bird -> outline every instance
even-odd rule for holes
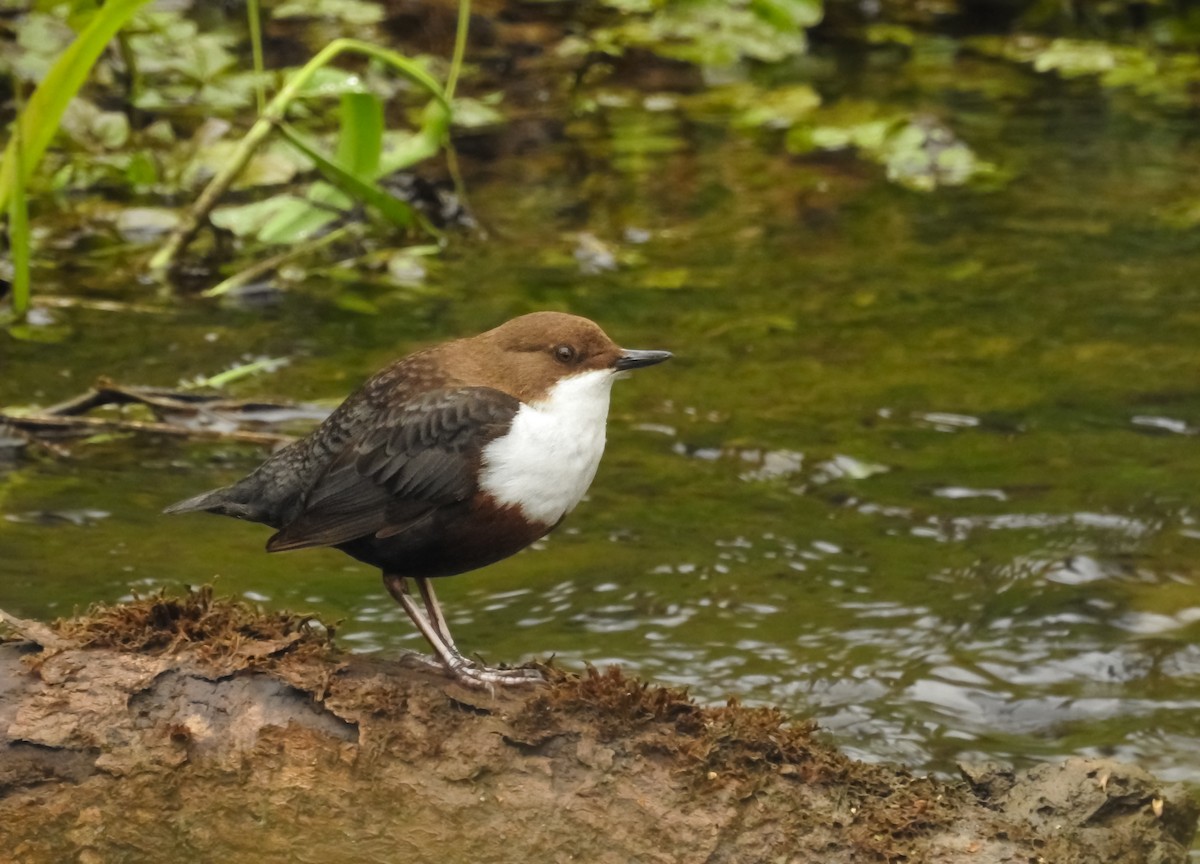
[[[543,311],[522,315],[478,335],[437,344],[397,360],[367,380],[308,435],[280,449],[248,475],[229,486],[205,492],[165,508],[167,515],[201,511],[264,524],[276,530],[266,543],[268,553],[330,546],[382,571],[384,585],[434,651],[420,660],[465,685],[484,688],[540,682],[544,676],[535,668],[494,668],[463,656],[453,640],[431,580],[475,570],[511,556],[552,531],[581,500],[595,476],[604,449],[611,387],[624,373],[671,359],[670,351],[622,349],[593,320],[561,312]],[[412,580],[422,601],[419,605],[408,584]]]

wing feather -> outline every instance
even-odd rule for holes
[[[438,508],[469,499],[477,491],[477,475],[482,447],[507,429],[520,404],[516,398],[491,388],[464,387],[435,390],[400,406],[390,408],[362,431],[350,438],[308,492],[301,513],[268,541],[268,551],[335,545],[371,535],[379,537],[394,536],[431,517]]]

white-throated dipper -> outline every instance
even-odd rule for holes
[[[591,320],[563,313],[541,312],[521,316],[480,335],[436,345],[403,358],[376,374],[306,437],[283,448],[239,482],[171,505],[165,513],[205,511],[263,523],[277,530],[265,547],[271,552],[329,545],[382,570],[384,583],[434,649],[434,663],[464,683],[481,686],[542,680],[536,669],[492,669],[467,659],[456,648],[429,579],[471,571],[512,555],[548,533],[578,504],[594,477],[604,449],[611,385],[620,373],[670,359],[669,351],[621,349]],[[407,579],[414,579],[425,607],[423,612],[408,590]]]

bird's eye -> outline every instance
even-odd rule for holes
[[[560,362],[565,363],[569,363],[575,360],[577,355],[576,351],[573,347],[564,344],[560,344],[553,349],[554,356]]]

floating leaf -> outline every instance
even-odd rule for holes
[[[6,333],[17,340],[34,343],[47,344],[57,344],[66,341],[68,337],[72,335],[72,330],[69,326],[56,324],[13,323],[6,328]]]
[[[422,284],[426,279],[428,271],[425,259],[432,253],[440,251],[437,246],[423,245],[396,250],[387,260],[386,269],[391,280],[401,286],[410,287]]]
[[[678,290],[689,286],[692,276],[691,272],[688,268],[681,267],[677,268],[656,268],[646,271],[639,280],[640,287],[657,290]]]
[[[888,179],[907,187],[923,191],[929,191],[940,186],[955,186],[964,184],[983,169],[983,165],[966,145],[955,137],[951,130],[934,119],[926,116],[918,116],[894,132],[877,153],[887,166]]]
[[[164,208],[144,207],[132,207],[123,210],[117,215],[116,228],[122,238],[131,243],[145,243],[154,241],[175,228],[179,221],[179,215],[176,211]]]
[[[903,25],[881,22],[868,25],[865,32],[867,41],[872,44],[895,44],[907,46],[913,46],[916,41],[916,35],[912,29]]]
[[[806,118],[821,105],[821,98],[812,87],[804,84],[774,90],[757,91],[757,97],[735,119],[735,125],[750,127],[759,126],[780,129],[787,128]]]
[[[276,141],[259,148],[250,159],[234,185],[237,189],[283,185],[295,179],[297,175],[313,168],[313,162],[285,143]],[[241,142],[234,140],[219,140],[206,145],[198,150],[184,172],[183,185],[190,186],[217,173],[238,150]]]
[[[150,187],[159,183],[161,179],[159,173],[157,164],[152,156],[144,150],[139,150],[130,154],[128,163],[125,170],[125,179],[132,187]]]
[[[1066,78],[1095,76],[1104,87],[1130,89],[1139,94],[1166,104],[1193,106],[1195,89],[1200,85],[1200,57],[1194,52],[1173,53],[1149,47],[1110,44],[1093,40],[1052,39],[1023,35],[1008,38],[994,37],[979,37],[966,40],[966,44],[981,53],[1031,65],[1037,72],[1052,72]]]
[[[242,205],[221,207],[214,210],[211,215],[211,222],[218,227],[227,230],[240,237],[257,239],[263,242],[281,244],[297,243],[309,239],[326,226],[338,218],[338,211],[327,208],[320,208],[307,199],[292,195],[279,195],[264,200]]]
[[[240,77],[229,74],[236,68],[238,61],[232,50],[235,38],[230,34],[200,30],[196,22],[173,13],[157,12],[144,13],[138,20],[144,26],[140,32],[131,33],[128,39],[131,52],[136,56],[139,74],[155,81],[155,88],[143,91],[134,103],[147,109],[163,102],[172,103],[189,102],[211,84],[212,92],[205,94],[204,103],[211,105],[224,101],[234,107],[248,104],[253,94],[253,73],[243,73]],[[225,100],[215,99],[224,94]]]
[[[380,311],[377,304],[357,293],[341,289],[332,300],[335,306],[346,311],[370,315],[377,315]]]
[[[808,28],[817,25],[823,18],[823,3],[819,0],[752,0],[750,7],[758,16],[770,22],[782,32],[790,28]]]
[[[997,175],[996,167],[982,160],[944,124],[934,117],[923,114],[886,114],[870,103],[843,103],[815,116],[816,125],[793,127],[787,138],[787,148],[796,154],[822,150],[854,149],[867,158],[886,167],[888,180],[917,191],[930,191],[938,187],[962,185],[980,177]]]
[[[468,97],[456,97],[453,101],[453,123],[455,127],[471,129],[496,126],[502,124],[506,118],[495,106],[502,99],[502,94],[498,93],[484,99],[476,99]]]
[[[437,154],[447,138],[452,115],[448,107],[438,102],[429,102],[422,111],[422,127],[416,133],[402,133],[392,137],[387,142],[377,177],[382,177],[411,167]]]
[[[380,4],[367,2],[363,0],[289,0],[273,9],[274,18],[322,18],[338,20],[350,25],[367,25],[377,23],[383,20],[385,12]]]
[[[804,52],[807,44],[804,29],[819,23],[822,13],[821,0],[674,0],[648,16],[636,17],[612,28],[597,30],[593,35],[597,49],[619,54],[626,46],[646,49],[665,57],[708,66],[730,66],[745,58],[769,62],[777,62]]]
[[[79,144],[95,149],[115,150],[127,145],[130,135],[130,126],[128,118],[124,112],[102,110],[89,100],[77,97],[70,102],[63,115],[61,122],[61,129]]]
[[[1033,58],[1033,67],[1037,72],[1056,71],[1065,77],[1099,74],[1115,68],[1117,61],[1112,49],[1104,43],[1065,39],[1056,39]]]
[[[16,42],[19,50],[2,61],[3,68],[25,81],[39,81],[45,78],[51,68],[75,36],[75,31],[58,17],[41,12],[29,11],[18,18],[16,24]]]

